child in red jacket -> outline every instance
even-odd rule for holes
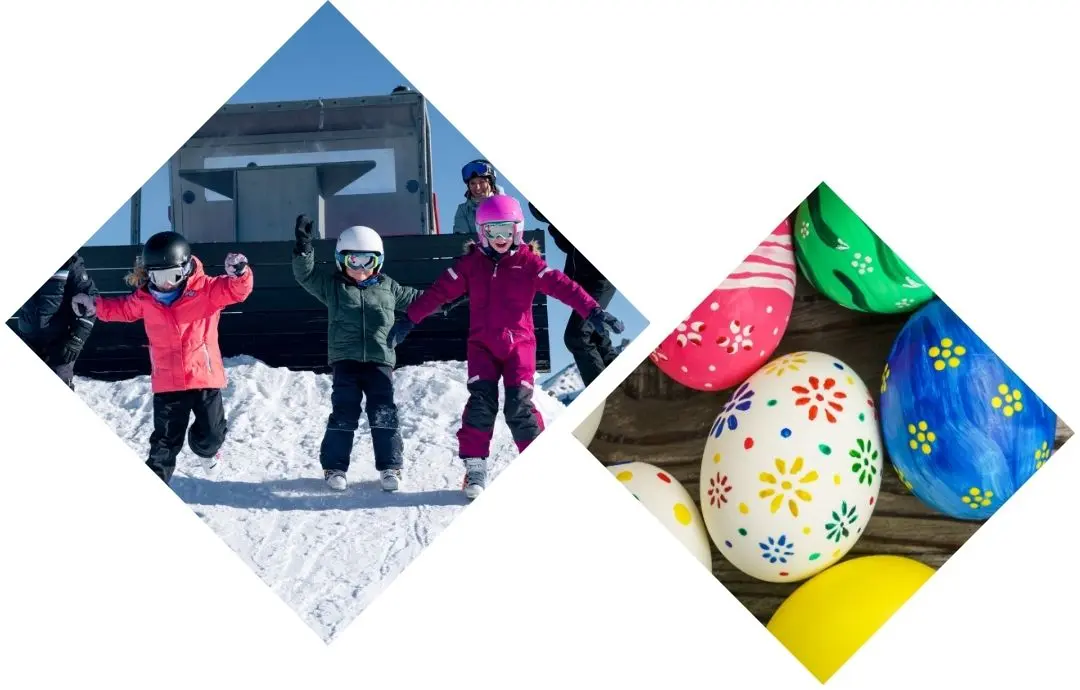
[[[487,460],[499,405],[498,383],[501,377],[506,396],[502,414],[520,453],[544,430],[544,421],[532,402],[535,373],[536,343],[532,313],[534,299],[537,292],[559,299],[600,330],[608,327],[616,333],[623,332],[623,324],[601,308],[595,300],[565,274],[546,265],[536,244],[523,247],[524,218],[520,204],[508,195],[494,195],[481,202],[476,211],[478,242],[468,242],[467,252],[408,308],[406,321],[395,325],[388,337],[390,347],[396,347],[414,326],[437,310],[442,305],[468,294],[470,319],[467,359],[469,397],[458,434],[460,456],[467,466],[462,488],[471,500],[480,494],[487,484]]]
[[[163,232],[150,237],[143,247],[141,259],[127,281],[136,288],[132,294],[120,297],[92,297],[77,294],[72,306],[79,316],[96,315],[98,321],[143,322],[150,346],[154,423],[147,464],[156,475],[168,484],[175,469],[177,456],[182,449],[186,434],[189,447],[208,470],[214,467],[227,433],[221,389],[227,384],[218,341],[218,327],[221,311],[227,306],[244,301],[253,290],[253,275],[243,254],[229,253],[225,260],[226,276],[208,277],[184,237],[174,232]],[[194,423],[188,426],[193,413]]]

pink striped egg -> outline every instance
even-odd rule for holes
[[[785,333],[792,311],[796,281],[796,266],[790,221],[786,218],[660,345],[650,356],[651,361],[667,375],[687,387],[702,391],[721,391],[737,385],[763,366],[775,351]]]

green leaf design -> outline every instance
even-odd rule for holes
[[[834,269],[833,274],[837,281],[843,285],[849,292],[852,300],[854,310],[868,313],[872,311],[863,293],[850,277],[839,270]]]
[[[810,218],[811,227],[823,243],[832,248],[843,251],[849,246],[837,235],[833,231],[824,220],[821,211],[821,189],[826,185],[822,184],[811,193],[804,202]]]

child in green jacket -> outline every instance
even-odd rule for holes
[[[293,273],[299,284],[328,308],[328,360],[333,371],[332,408],[320,450],[320,462],[330,489],[343,492],[348,486],[346,478],[355,433],[367,397],[366,409],[372,436],[376,466],[384,491],[396,491],[400,487],[403,449],[392,379],[396,358],[395,351],[387,346],[387,336],[395,321],[395,312],[403,312],[421,294],[419,290],[401,285],[381,272],[384,261],[383,242],[372,228],[357,226],[348,228],[338,237],[335,255],[335,270],[316,271],[312,241],[312,220],[300,215],[295,223],[296,246],[293,251]]]

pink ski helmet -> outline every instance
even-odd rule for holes
[[[513,224],[513,245],[519,245],[523,242],[524,226],[524,214],[518,201],[509,195],[501,194],[496,194],[483,200],[476,209],[476,228],[478,240],[482,247],[488,247],[489,243],[483,227],[489,224]]]

